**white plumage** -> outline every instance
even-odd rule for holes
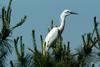
[[[60,16],[61,20],[61,25],[59,27],[55,27],[51,29],[51,30],[47,35],[44,41],[43,46],[43,54],[44,56],[46,52],[47,53],[51,45],[56,39],[59,35],[59,32],[61,34],[63,32],[65,24],[65,17],[70,15],[73,14],[78,14],[76,13],[75,13],[69,10],[64,10],[61,14]]]
[[[46,46],[45,49],[47,52],[49,48],[52,43],[56,38],[58,35],[58,31],[60,30],[56,27],[54,27],[47,35],[47,37],[46,37],[44,42],[46,42],[45,45]],[[54,35],[53,36],[53,34],[54,34]]]

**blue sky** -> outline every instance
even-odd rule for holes
[[[11,24],[12,26],[16,24],[16,23],[21,20],[19,19],[25,15],[27,16],[27,19],[25,24],[24,24],[20,27],[15,30],[14,30],[13,34],[14,38],[18,36],[23,35],[23,41],[26,45],[26,48],[31,47],[33,47],[32,43],[32,39],[31,34],[32,29],[35,29],[36,31],[36,38],[38,45],[39,50],[41,47],[40,41],[40,37],[39,37],[41,33],[43,35],[43,39],[44,39],[47,33],[48,29],[48,27],[50,27],[51,22],[52,18],[54,21],[54,25],[58,25],[59,27],[60,23],[60,17],[59,17],[61,12],[65,9],[68,9],[75,12],[79,13],[79,15],[75,16],[76,15],[72,15],[66,18],[66,23],[64,31],[62,35],[63,37],[64,43],[68,43],[66,42],[69,41],[71,42],[71,46],[73,50],[76,48],[77,48],[81,45],[82,41],[81,35],[85,33],[91,32],[92,31],[93,23],[93,17],[96,16],[97,16],[97,20],[100,21],[99,19],[100,17],[100,10],[99,8],[100,4],[100,0],[13,0],[12,5],[12,20]],[[0,0],[0,10],[2,6],[7,5],[9,0]]]

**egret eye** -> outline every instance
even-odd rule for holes
[[[69,13],[70,13],[70,11],[66,11]]]
[[[70,11],[66,11],[65,13],[70,13]]]

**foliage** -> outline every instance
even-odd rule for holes
[[[77,52],[78,53],[73,54],[71,51],[70,46],[70,42],[67,43],[69,44],[64,44],[63,41],[63,37],[61,36],[59,36],[53,44],[55,46],[50,47],[52,48],[51,52],[50,50],[46,56],[43,56],[41,51],[39,51],[36,45],[37,45],[36,43],[35,34],[35,30],[32,31],[33,38],[34,50],[33,50],[29,48],[29,49],[33,54],[33,62],[34,60],[33,65],[34,63],[33,67],[82,67],[91,65],[87,63],[90,63],[91,61],[87,61],[87,59],[90,60],[89,59],[92,55],[94,48],[98,48],[96,49],[100,50],[99,47],[99,43],[98,45],[99,40],[98,36],[100,35],[97,35],[98,29],[97,23],[96,21],[96,17],[94,17],[94,27],[92,32],[86,33],[83,35],[82,36],[83,43],[81,44],[83,44],[82,48],[78,49]],[[40,39],[41,37],[41,45],[43,45],[43,39],[41,34]],[[54,27],[52,27],[53,25],[53,20],[51,24],[51,29]],[[100,52],[98,52],[97,55],[100,56]],[[91,66],[94,67],[94,64]],[[43,48],[42,49],[43,51]]]
[[[3,67],[4,65],[4,59],[7,55],[7,54],[12,52],[11,48],[12,50],[12,46],[11,43],[13,41],[8,38],[11,36],[12,31],[16,28],[20,26],[25,22],[26,18],[26,16],[23,16],[25,17],[21,19],[21,21],[14,26],[12,27],[10,26],[11,22],[11,10],[12,12],[11,7],[12,0],[10,0],[8,5],[7,10],[4,6],[2,9],[2,13],[1,17],[2,21],[2,28],[0,34],[0,66]]]
[[[18,38],[14,39],[14,45],[17,57],[17,62],[13,63],[11,60],[11,66],[14,67],[27,67],[30,66],[28,67],[32,66],[30,64],[31,56],[29,54],[25,55],[24,50],[25,50],[25,46],[23,42],[22,41],[22,36],[19,37],[21,38],[17,37]],[[20,52],[18,49],[18,41],[20,38]]]
[[[49,52],[45,55],[43,55],[43,46],[42,47],[43,43],[43,39],[42,35],[40,35],[41,43],[41,48],[42,50],[39,50],[37,46],[35,34],[35,30],[32,30],[33,46],[33,50],[32,48],[28,48],[29,53],[26,53],[25,50],[25,44],[23,42],[23,38],[22,36],[15,38],[13,42],[14,42],[14,46],[16,54],[16,61],[12,60],[11,60],[9,64],[12,66],[10,67],[88,67],[92,66],[90,67],[95,67],[95,63],[91,65],[88,63],[91,63],[90,57],[91,59],[92,55],[93,54],[99,58],[100,59],[100,40],[99,25],[97,21],[96,22],[96,17],[94,17],[93,29],[92,32],[86,33],[82,35],[82,43],[81,48],[77,49],[76,53],[72,53],[72,51],[70,47],[70,43],[69,41],[66,45],[63,41],[63,37],[61,35],[52,43],[53,47],[52,45]],[[7,10],[4,6],[2,9],[2,17],[1,15],[2,21],[2,28],[0,34],[0,67],[6,67],[5,64],[6,66],[5,60],[7,60],[6,58],[8,54],[9,51],[11,54],[11,46],[12,46],[9,41],[11,41],[8,38],[13,30],[18,27],[22,25],[25,21],[26,20],[26,16],[23,16],[25,17],[21,19],[21,21],[14,26],[12,27],[10,27],[11,19],[11,4],[12,0],[10,0],[9,5],[8,3],[8,7]],[[52,29],[54,25],[53,20],[51,22],[51,27],[47,30],[50,31]],[[95,53],[92,51],[96,49],[97,50]],[[100,60],[98,61],[100,62]]]

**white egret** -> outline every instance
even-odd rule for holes
[[[59,35],[60,37],[59,32],[61,34],[63,32],[65,25],[65,20],[66,16],[68,16],[72,14],[78,14],[69,10],[65,10],[61,13],[60,17],[61,21],[61,25],[59,27],[55,27],[51,29],[51,30],[47,35],[44,41],[43,46],[43,55],[45,55],[46,51],[47,53],[51,45],[56,39]]]

